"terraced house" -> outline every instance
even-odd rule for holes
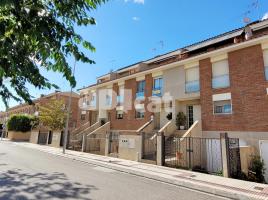
[[[167,147],[168,142],[173,143],[175,135],[182,141],[186,138],[200,138],[200,144],[202,139],[219,139],[221,133],[227,133],[229,137],[239,139],[239,147],[246,146],[251,148],[251,152],[262,154],[264,159],[268,162],[264,155],[268,153],[268,37],[268,20],[251,23],[246,26],[176,50],[160,56],[128,66],[99,77],[96,84],[80,89],[80,128],[76,130],[76,134],[84,141],[83,145],[86,151],[100,151],[108,153],[116,153],[120,157],[132,159],[136,158],[142,160],[150,157],[154,145],[158,146],[157,141],[153,142],[157,134],[162,133],[165,137],[165,148],[159,151],[165,151],[164,162],[168,163],[167,151],[175,150],[172,158],[176,160],[183,157],[182,153],[174,147]],[[111,134],[109,147],[101,147],[101,144],[105,146],[104,142],[90,143],[93,138],[98,138],[98,134],[107,132]],[[186,117],[186,122],[183,127],[176,126],[176,120],[178,113],[183,113]],[[223,152],[214,147],[212,159]],[[211,150],[207,143],[203,149]],[[206,164],[215,161],[207,159]],[[185,157],[188,162],[196,162]],[[141,136],[141,142],[135,138]],[[119,137],[117,145],[113,143]],[[214,141],[216,147],[219,143]]]

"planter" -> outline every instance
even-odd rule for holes
[[[22,132],[12,131],[8,131],[8,137],[10,140],[17,141],[29,141],[30,139],[31,133],[29,132]]]

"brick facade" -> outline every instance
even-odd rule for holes
[[[145,76],[145,99],[139,103],[144,104],[145,110],[145,115],[144,119],[136,119],[136,113],[134,103],[136,98],[137,82],[135,78],[127,80],[126,80],[124,85],[126,90],[130,90],[132,95],[128,97],[128,93],[125,93],[124,102],[124,106],[126,107],[130,106],[133,108],[124,113],[124,115],[123,119],[116,119],[116,109],[111,110],[111,129],[118,130],[137,130],[147,122],[150,120],[151,113],[146,109],[148,104],[150,103],[149,99],[152,95],[152,87],[153,81],[152,76],[153,75],[149,74]],[[115,84],[113,86],[113,90],[118,93],[118,86],[119,85]],[[127,99],[132,99],[132,103],[133,104],[129,105],[131,102]],[[116,98],[117,97],[113,97],[113,103]]]
[[[202,116],[202,125],[203,131],[268,131],[268,98],[266,93],[267,81],[265,80],[265,76],[262,46],[260,45],[249,47],[228,53],[229,70],[230,84],[230,88],[220,89],[212,89],[212,66],[210,59],[200,60],[200,93]],[[233,113],[229,115],[213,115],[213,107],[212,94],[231,92],[232,98],[232,109]]]

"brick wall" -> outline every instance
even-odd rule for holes
[[[202,120],[203,131],[268,131],[268,98],[266,92],[267,82],[265,78],[263,55],[261,45],[254,46],[242,49],[229,53],[228,57],[230,77],[230,88],[220,89],[211,89],[212,71],[212,67],[210,59],[200,60],[200,84],[201,88],[200,93],[201,98]],[[229,115],[213,115],[213,109],[212,94],[225,93],[227,92],[231,92],[232,98],[232,104],[233,114]]]
[[[111,129],[118,130],[136,130],[140,128],[143,125],[150,120],[151,113],[146,110],[144,119],[136,119],[135,116],[135,110],[134,103],[136,96],[137,83],[135,77],[134,79],[130,79],[126,81],[125,82],[125,89],[133,91],[132,92],[132,96],[128,96],[126,92],[125,94],[124,103],[125,106],[130,103],[129,99],[132,99],[132,106],[131,104],[132,109],[127,111],[128,112],[124,114],[124,118],[122,119],[116,119],[116,111],[114,108],[111,112]],[[145,83],[145,100],[140,103],[144,103],[146,109],[149,102],[148,96],[149,97],[153,96],[152,95],[152,87],[153,81],[152,76],[153,75],[149,74],[145,76],[146,85]],[[113,88],[114,91],[118,91],[118,87],[116,83],[115,85],[114,83]]]

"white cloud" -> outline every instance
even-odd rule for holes
[[[138,4],[144,4],[145,2],[145,0],[123,0],[126,2],[132,2]]]
[[[132,17],[132,20],[137,21],[141,20],[140,19],[139,17]]]
[[[264,20],[268,19],[268,11],[267,14],[266,12],[262,18],[262,20]]]

